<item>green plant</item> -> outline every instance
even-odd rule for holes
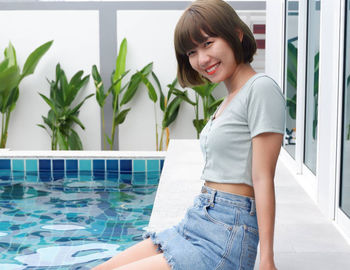
[[[116,69],[112,72],[111,81],[111,86],[105,94],[104,89],[104,85],[100,75],[96,66],[94,65],[92,69],[92,73],[96,90],[96,97],[103,113],[103,109],[106,99],[111,92],[112,94],[112,104],[113,112],[111,136],[109,137],[106,133],[104,125],[104,113],[102,116],[103,130],[104,134],[103,145],[104,149],[106,149],[105,139],[107,141],[112,151],[114,145],[116,126],[123,123],[127,115],[131,108],[121,108],[133,98],[137,91],[142,80],[142,76],[147,77],[152,70],[153,63],[147,64],[141,71],[137,71],[133,74],[128,82],[122,87],[121,85],[123,77],[129,72],[125,70],[126,55],[127,51],[127,40],[124,38],[120,46],[119,54],[118,54],[116,62]]]
[[[157,95],[154,89],[154,87],[146,77],[142,75],[142,80],[148,89],[149,97],[154,103],[155,120],[156,142],[156,151],[163,151],[164,143],[164,134],[166,134],[165,149],[169,148],[168,147],[170,136],[169,128],[170,124],[176,120],[181,104],[183,100],[187,99],[188,103],[190,101],[187,96],[187,91],[183,92],[175,88],[177,83],[177,79],[175,78],[172,83],[167,85],[169,89],[166,97],[163,92],[158,78],[154,72],[152,72],[152,76],[156,84],[159,91],[160,98],[159,99],[159,104],[160,108],[163,113],[161,127],[161,135],[159,141],[158,127],[156,111],[156,107]],[[177,95],[173,95],[176,91]]]
[[[105,92],[103,83],[100,75],[96,66],[95,64],[92,68],[92,75],[94,79],[94,83],[96,88],[96,99],[101,109],[101,113],[103,136],[103,149],[106,150],[106,138],[108,138],[105,128],[105,123],[104,108],[107,98],[112,91],[114,86],[115,85],[121,81],[124,76],[128,73],[128,71],[123,73],[119,79],[117,79],[113,84],[113,80],[112,78],[112,83],[110,87],[107,92]]]
[[[54,41],[50,41],[40,46],[31,53],[26,60],[21,74],[17,61],[15,49],[10,41],[8,46],[4,51],[5,58],[0,64],[0,111],[2,115],[1,132],[0,148],[5,148],[7,140],[8,134],[8,127],[10,119],[10,114],[14,109],[19,96],[19,85],[22,80],[27,76],[33,74],[38,63],[42,57],[48,50]]]
[[[79,92],[87,83],[89,79],[89,75],[82,78],[83,74],[82,70],[77,72],[68,83],[64,70],[61,69],[60,64],[56,64],[56,81],[48,81],[50,85],[50,98],[40,93],[39,94],[50,107],[47,117],[42,116],[44,122],[51,131],[51,134],[45,125],[38,124],[38,126],[46,130],[51,138],[51,150],[57,150],[59,145],[59,150],[82,150],[83,148],[82,143],[78,134],[74,129],[74,124],[79,125],[83,130],[85,128],[81,121],[78,119],[79,111],[81,107],[87,99],[95,94],[91,94],[87,96],[79,103],[74,107],[71,105]]]
[[[296,118],[296,102],[297,74],[297,48],[293,45],[291,40],[288,40],[287,51],[287,55],[288,59],[287,64],[287,80],[290,85],[292,88],[294,94],[292,98],[291,99],[287,97],[286,100],[286,105],[289,109],[289,114],[291,118],[295,120]]]
[[[191,87],[195,92],[195,102],[189,99],[187,95],[183,92],[178,90],[173,93],[178,96],[188,103],[194,106],[195,114],[195,119],[193,120],[193,124],[196,130],[197,134],[197,140],[200,133],[209,120],[210,116],[215,112],[217,108],[225,98],[216,99],[212,94],[213,90],[217,87],[218,83],[205,83],[207,84]],[[199,100],[201,97],[203,113],[203,118],[199,120]]]
[[[287,80],[290,85],[295,93],[292,98],[293,99],[287,98],[286,101],[286,105],[289,109],[289,114],[292,119],[296,120],[296,102],[297,94],[296,96],[297,80],[297,59],[298,49],[292,43],[295,39],[288,40],[288,44],[287,53],[288,57],[287,66]],[[313,126],[312,133],[313,139],[316,139],[316,133],[318,122],[318,100],[319,78],[319,52],[317,52],[314,57],[314,84],[313,95],[314,99]]]

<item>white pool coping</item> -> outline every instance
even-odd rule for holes
[[[171,226],[176,224],[181,220],[185,213],[187,208],[191,205],[196,194],[199,194],[201,187],[204,183],[200,178],[204,162],[200,147],[198,140],[170,140],[169,146],[167,152],[155,199],[153,208],[149,224],[146,230],[155,231],[160,231]]]
[[[62,150],[54,151],[34,151],[30,150],[26,151],[19,151],[15,150],[15,151],[7,149],[0,149],[0,158],[72,158],[70,159],[78,158],[164,158],[166,154],[166,151],[70,151],[72,150],[66,151],[60,151]]]

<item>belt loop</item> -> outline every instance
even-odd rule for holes
[[[254,199],[250,199],[251,204],[250,211],[250,215],[254,215],[256,211],[255,199],[254,201]]]
[[[213,190],[213,191],[211,195],[210,200],[209,202],[211,207],[214,207],[214,199],[217,191],[214,189]]]

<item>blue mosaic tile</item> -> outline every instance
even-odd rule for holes
[[[12,171],[12,178],[17,181],[24,181],[25,179],[24,172],[22,171]]]
[[[105,178],[105,160],[93,160],[93,172],[94,180],[104,180]]]
[[[133,160],[133,172],[145,172],[145,160]]]
[[[0,170],[11,170],[11,160],[9,159],[0,159]]]
[[[62,159],[54,159],[52,160],[53,172],[53,179],[55,180],[59,179],[63,179],[64,177],[64,172],[65,174],[64,167],[64,160]]]
[[[15,159],[13,160],[12,161],[12,170],[15,171],[24,171],[24,160],[20,159]]]
[[[91,160],[89,160],[81,159],[83,160],[79,160],[79,170],[82,171],[91,171]]]
[[[119,160],[106,160],[107,166],[107,171],[118,171],[119,169]]]
[[[146,175],[145,171],[141,172],[133,172],[133,177],[132,184],[135,185],[145,185],[146,181]]]
[[[37,172],[26,172],[26,175],[25,180],[28,182],[38,182],[38,176]]]
[[[37,160],[31,159],[27,159],[26,162],[26,172],[36,172],[38,171]]]
[[[121,159],[120,162],[120,171],[124,173],[125,172],[132,172],[132,161],[131,159],[125,160],[127,159]]]
[[[24,181],[24,160],[20,159],[16,159],[12,160],[12,171],[13,179],[16,180]]]
[[[149,172],[147,172],[147,184],[152,185],[157,185],[159,182],[160,175],[159,172],[153,171]]]
[[[42,171],[51,171],[51,160],[47,159],[39,159],[39,172]]]
[[[107,170],[107,179],[113,181],[114,181],[118,180],[119,170],[119,160],[106,160]]]
[[[25,161],[26,167],[26,181],[31,182],[37,182],[38,180],[38,169],[37,160],[33,159],[28,159]]]
[[[84,181],[88,181],[92,180],[91,177],[91,170],[92,172],[91,165],[91,160],[89,159],[82,159],[80,160],[79,161],[79,176],[80,180]]]
[[[9,169],[1,169],[0,172],[0,180],[6,180],[4,181],[11,180],[11,170]]]
[[[93,171],[104,171],[105,169],[105,160],[101,160],[97,159],[98,160],[93,160]]]
[[[154,171],[159,171],[159,160],[147,160],[147,172]]]
[[[132,173],[130,172],[125,172],[121,173],[119,178],[119,182],[130,184],[132,183]]]
[[[51,160],[47,159],[39,159],[39,177],[40,181],[46,182],[47,181],[51,181]]]
[[[66,160],[66,177],[69,178],[77,178],[78,176],[78,160],[74,159],[70,159]]]

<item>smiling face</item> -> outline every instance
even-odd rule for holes
[[[229,45],[223,38],[219,37],[210,37],[206,35],[207,39],[203,42],[199,44],[195,48],[190,50],[186,53],[191,67],[201,75],[205,77],[209,80],[214,83],[230,80],[234,75],[237,65],[234,53],[232,49]]]
[[[202,76],[214,82],[225,80],[236,66],[245,63],[251,63],[256,50],[256,43],[253,35],[248,26],[242,21],[234,10],[226,1],[220,0],[196,0],[186,9],[180,18],[176,26],[174,36],[174,45],[176,57],[178,65],[177,72],[177,76],[179,83],[182,87],[202,85],[208,82]],[[194,50],[194,54],[189,56],[187,54],[190,50]]]

